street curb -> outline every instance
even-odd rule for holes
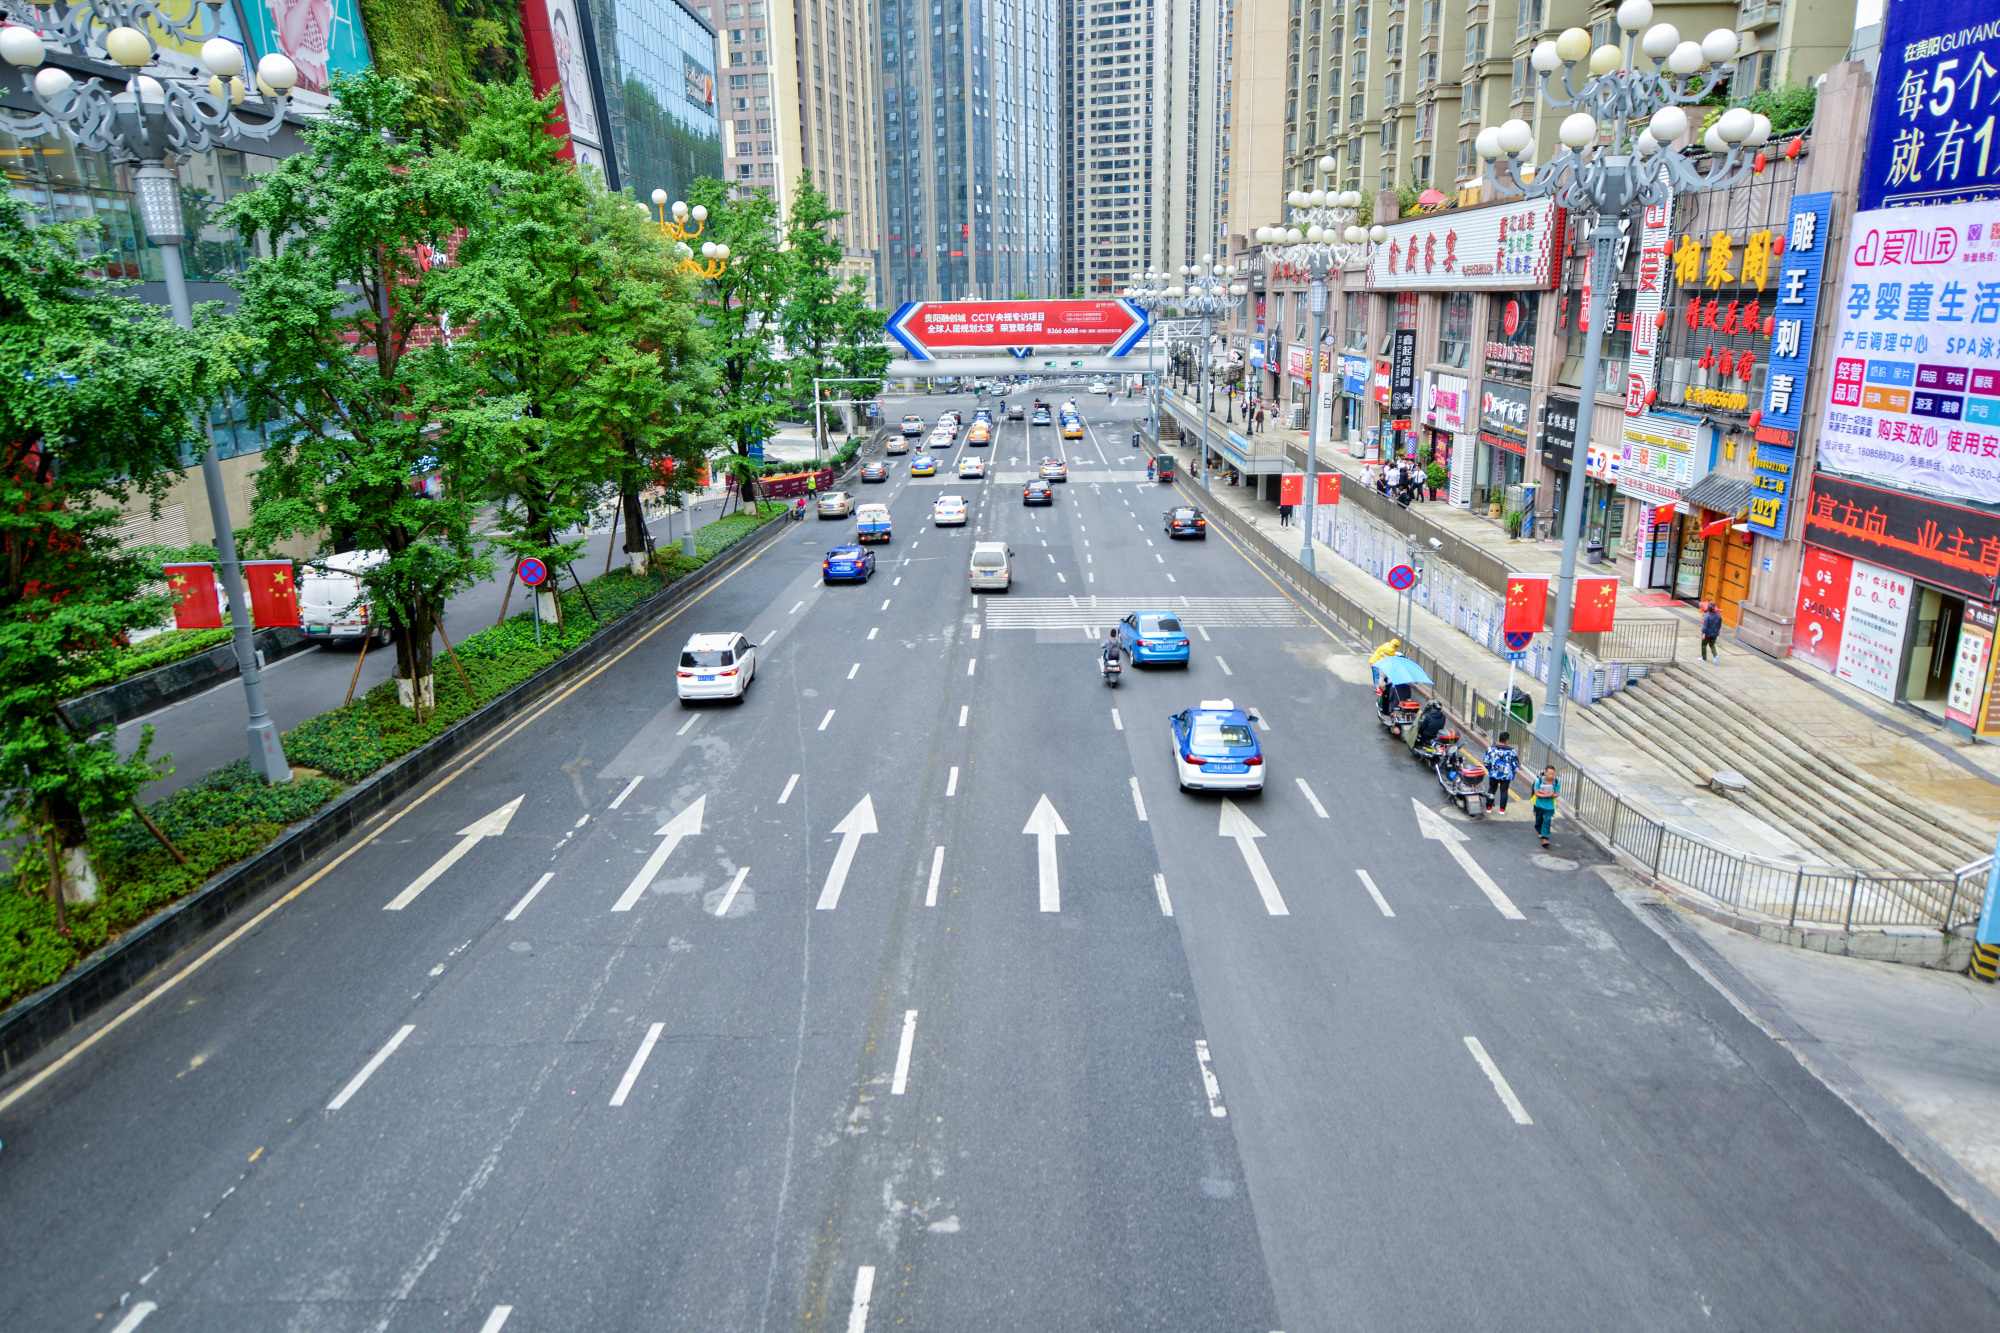
[[[65,701],[63,708],[75,726],[85,731],[115,726],[147,715],[240,676],[234,645],[226,642],[204,652],[143,672]],[[299,653],[320,643],[294,628],[284,627],[257,631],[252,642],[266,665]]]
[[[776,542],[787,524],[780,517],[690,575],[629,611],[574,652],[517,685],[429,741],[364,779],[308,818],[293,825],[258,854],[225,869],[187,897],[163,909],[85,959],[58,980],[0,1012],[0,1079],[16,1072],[29,1059],[126,992],[245,905],[331,849],[405,793],[513,717],[527,711],[623,647],[698,592]]]

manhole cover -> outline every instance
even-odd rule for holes
[[[1578,870],[1580,862],[1544,853],[1535,853],[1528,858],[1533,865],[1548,871],[1565,872]]]

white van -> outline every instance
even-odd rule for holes
[[[299,585],[300,622],[308,637],[325,641],[357,640],[372,633],[376,644],[388,643],[387,623],[371,624],[370,610],[359,576],[387,559],[384,551],[350,551],[329,556],[305,566]]]
[[[970,591],[986,590],[1009,591],[1011,584],[1011,549],[1001,542],[976,542],[971,551],[969,569]]]

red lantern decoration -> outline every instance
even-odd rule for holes
[[[1767,165],[1767,159],[1765,154],[1760,151],[1753,160],[1753,173],[1760,173],[1764,171]]]
[[[1662,309],[1656,315],[1656,329],[1663,329],[1667,321],[1668,315],[1666,310]]]
[[[1765,337],[1772,336],[1775,326],[1775,316],[1766,316],[1762,325],[1762,331]]]
[[[1802,138],[1795,138],[1788,142],[1784,151],[1787,159],[1796,159],[1801,151],[1803,144]]]
[[[1658,390],[1655,388],[1647,391],[1644,401],[1647,407],[1653,406],[1658,396]]]
[[[1785,250],[1786,244],[1785,238],[1781,235],[1774,237],[1771,244],[1771,251],[1774,256],[1782,256]]]
[[[1760,410],[1754,410],[1750,413],[1749,420],[1750,428],[1754,431],[1760,426],[1762,414]]]

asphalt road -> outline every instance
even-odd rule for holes
[[[987,482],[893,480],[865,489],[893,510],[897,534],[867,586],[821,586],[817,559],[849,525],[808,520],[642,643],[389,818],[270,916],[65,1066],[0,1098],[0,1327],[43,1330],[941,1330],[1842,1329],[1979,1327],[2000,1299],[2000,1248],[1605,889],[1576,838],[1543,864],[1523,812],[1495,824],[1420,819],[1443,804],[1433,782],[1374,723],[1363,660],[1224,538],[1173,545],[1159,529],[1171,489],[1146,483],[1128,437],[1139,404],[1094,402],[1055,507],[1024,510],[1017,480],[1056,432],[1003,426]],[[1166,715],[1223,696],[1262,718],[1269,789],[1235,802],[1262,837],[1222,837],[1222,801],[1175,789]],[[1192,666],[1097,678],[1094,642],[1117,605],[1177,609],[1196,630]],[[762,646],[747,702],[684,708],[673,699],[674,656],[688,632],[738,628]],[[964,555],[975,537],[1006,539],[1018,561],[1011,595],[970,597]],[[504,827],[408,896],[466,829],[518,801]],[[1044,798],[1060,822],[1052,886],[1029,828]],[[969,531],[927,525],[939,493],[974,499]],[[1428,827],[1459,833],[1490,894]]]

